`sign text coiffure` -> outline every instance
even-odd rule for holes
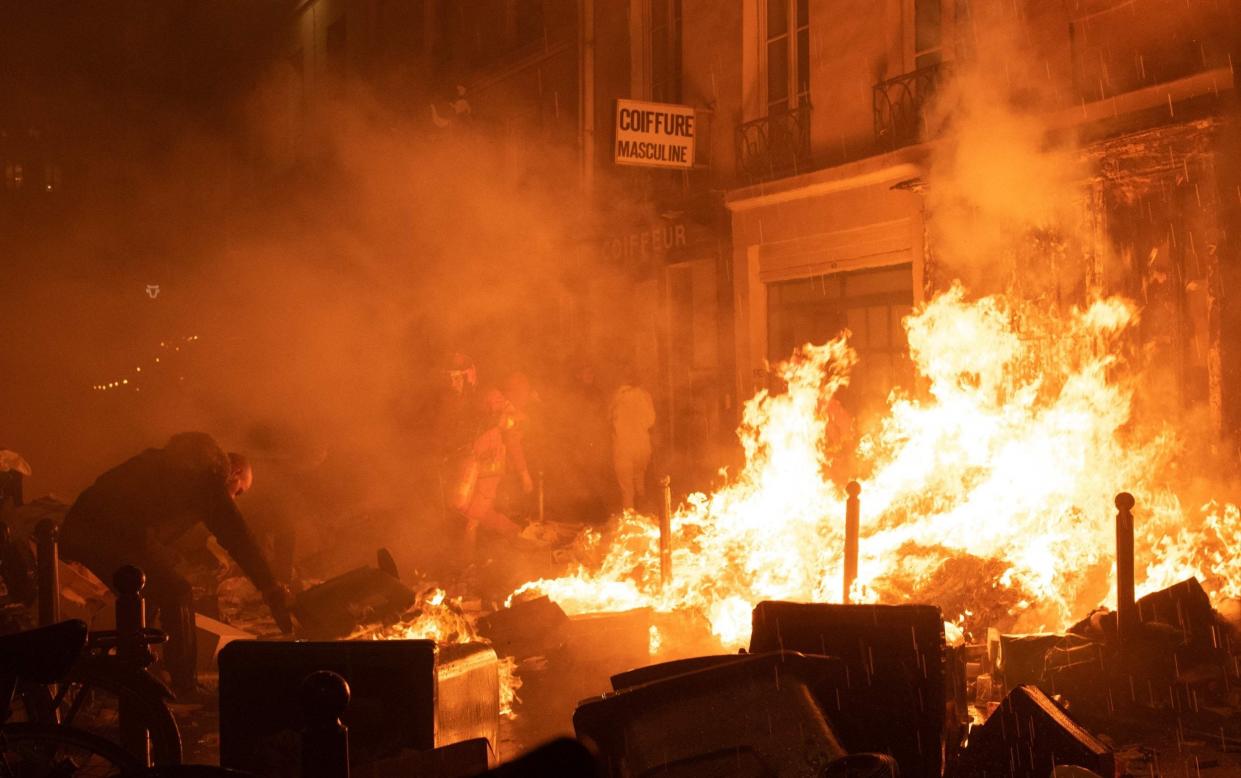
[[[620,165],[672,168],[689,168],[693,166],[695,151],[695,110],[686,106],[619,99],[617,103],[615,162]]]

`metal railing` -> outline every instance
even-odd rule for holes
[[[737,166],[739,177],[749,183],[756,183],[811,170],[810,139],[810,121],[811,105],[806,102],[795,108],[741,124],[736,131]]]
[[[917,143],[926,139],[925,106],[950,71],[949,63],[939,63],[876,84],[873,89],[874,133],[877,146],[883,149],[890,150]]]

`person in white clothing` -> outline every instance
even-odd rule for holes
[[[648,391],[639,385],[632,369],[623,372],[623,381],[613,396],[609,410],[612,432],[613,463],[620,491],[621,507],[626,510],[634,510],[637,501],[644,497],[646,471],[651,459],[652,448],[650,431],[656,419],[652,397]]]

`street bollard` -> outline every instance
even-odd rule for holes
[[[661,480],[663,498],[660,519],[659,545],[660,557],[661,589],[670,585],[672,576],[671,553],[671,531],[670,524],[672,512],[672,500],[670,482],[670,476],[665,475]]]
[[[40,626],[46,626],[59,621],[60,594],[58,544],[58,528],[52,519],[43,519],[35,527],[38,606],[38,622]]]
[[[847,497],[846,508],[843,591],[843,603],[847,604],[851,603],[851,592],[857,577],[858,568],[860,509],[860,485],[855,481],[850,481],[846,486]]]
[[[1138,625],[1138,616],[1135,598],[1134,555],[1134,523],[1132,511],[1136,501],[1132,495],[1126,492],[1117,494],[1114,501],[1118,511],[1116,518],[1116,565],[1117,587],[1117,635],[1120,646],[1124,648],[1135,635]]]
[[[145,585],[145,574],[135,566],[127,565],[118,569],[113,576],[113,586],[117,594],[115,609],[117,642],[116,646],[117,658],[122,664],[141,671],[149,666],[153,658],[144,639],[146,620],[142,590]],[[121,695],[118,702],[118,712],[121,746],[148,766],[151,762],[149,736],[142,724],[126,695]]]
[[[545,522],[545,474],[541,469],[538,474],[537,493],[537,515],[539,523]]]
[[[0,576],[11,600],[25,605],[29,605],[36,602],[38,594],[35,580],[26,558],[18,544],[13,542],[11,531],[6,523],[0,521]]]
[[[331,671],[315,671],[303,680],[300,691],[300,699],[304,721],[301,751],[302,769],[300,778],[348,778],[350,772],[348,727],[342,723],[341,718],[348,706],[350,695],[349,685],[343,677]]]

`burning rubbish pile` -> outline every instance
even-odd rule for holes
[[[1195,575],[1213,597],[1241,594],[1241,562],[1227,550],[1241,544],[1241,517],[1236,506],[1210,503],[1195,511],[1176,492],[1174,461],[1186,452],[1174,429],[1140,424],[1133,416],[1135,378],[1125,374],[1122,356],[1138,312],[1124,299],[1106,298],[1064,313],[995,296],[969,301],[959,286],[936,297],[905,322],[921,392],[894,392],[886,419],[859,442],[856,469],[861,488],[860,561],[852,601],[887,602],[928,601],[927,591],[937,592],[953,633],[996,627],[1008,631],[1058,630],[1109,598],[1113,585],[1110,496],[1129,489],[1144,508],[1137,538],[1138,559],[1150,560],[1138,574],[1138,590],[1148,593]],[[671,518],[673,582],[660,588],[656,521],[628,513],[608,540],[588,532],[579,544],[581,563],[566,576],[530,582],[523,589],[544,592],[571,613],[646,607],[699,617],[725,647],[745,644],[751,606],[767,598],[842,602],[844,490],[827,475],[836,463],[824,440],[825,411],[856,359],[845,337],[820,346],[806,345],[776,370],[787,391],[761,391],[747,403],[740,435],[747,462],[712,494],[694,494]]]
[[[970,301],[958,286],[935,298],[906,320],[917,389],[893,393],[887,416],[862,436],[849,460],[831,438],[830,408],[856,360],[846,338],[803,348],[776,371],[785,389],[760,391],[747,405],[740,435],[747,462],[712,494],[695,494],[668,517],[664,541],[673,575],[662,565],[659,521],[629,512],[607,531],[582,534],[568,575],[526,583],[499,612],[485,615],[435,585],[415,593],[382,568],[358,570],[302,593],[300,621],[355,640],[430,639],[447,646],[489,643],[496,653],[505,713],[520,709],[539,739],[558,733],[577,700],[599,692],[611,672],[612,693],[577,705],[575,732],[595,744],[617,775],[674,767],[711,772],[719,753],[750,749],[756,763],[885,770],[897,764],[908,775],[1046,775],[1052,765],[1072,763],[1105,775],[1145,758],[1125,745],[1160,743],[1161,729],[1193,743],[1214,732],[1212,746],[1226,752],[1241,742],[1237,628],[1212,607],[1233,608],[1241,580],[1233,549],[1241,545],[1241,514],[1235,505],[1207,502],[1195,512],[1178,489],[1176,464],[1188,453],[1180,432],[1135,415],[1136,378],[1127,371],[1128,333],[1139,315],[1131,303],[1110,297],[1064,313],[996,296]],[[844,467],[860,486],[858,559],[846,560]],[[363,585],[375,595],[350,602],[339,622],[315,616],[334,588]],[[1112,496],[1127,488],[1137,497],[1120,501],[1122,526],[1119,558]],[[781,726],[762,727],[737,712],[761,713]],[[810,741],[784,742],[790,731],[814,733]]]
[[[1148,767],[1152,743],[1180,750],[1188,743],[1226,752],[1241,746],[1239,629],[1211,605],[1234,610],[1241,587],[1241,513],[1233,504],[1183,502],[1176,463],[1190,454],[1179,430],[1135,417],[1136,377],[1126,371],[1127,337],[1139,314],[1127,301],[1110,297],[1064,313],[996,296],[971,301],[955,286],[905,320],[920,391],[893,393],[886,418],[861,439],[853,468],[861,487],[860,556],[850,590],[845,592],[845,489],[831,476],[840,469],[830,440],[828,408],[856,359],[845,338],[803,348],[777,370],[785,391],[761,391],[747,404],[740,434],[747,462],[714,493],[693,495],[668,519],[673,577],[661,576],[659,522],[627,513],[608,535],[588,531],[577,543],[578,564],[564,576],[527,583],[509,601],[515,611],[541,592],[570,614],[653,609],[652,645],[669,657],[687,655],[659,627],[696,622],[728,651],[748,644],[752,657],[725,654],[678,659],[613,677],[614,692],[578,707],[577,733],[596,742],[617,775],[650,769],[711,769],[710,742],[734,756],[743,742],[760,765],[810,757],[818,767],[871,752],[892,755],[905,775],[1047,775],[1055,764],[1075,764],[1102,774]],[[758,738],[743,722],[737,732],[703,728],[743,710],[764,710],[799,732],[821,732],[817,747]],[[752,698],[757,680],[787,673],[790,684]],[[1136,496],[1116,498],[1130,539],[1114,534],[1112,497],[1126,488]],[[793,690],[800,684],[817,704],[806,708]]]
[[[394,561],[386,549],[379,549],[377,567],[362,566],[310,587],[297,595],[294,610],[299,622],[299,636],[316,640],[406,640],[433,641],[440,647],[490,646],[492,641],[481,635],[477,626],[478,606],[468,611],[462,597],[450,598],[445,590],[434,584],[425,584],[417,591],[401,580]],[[498,656],[499,715],[512,717],[521,680],[517,675],[515,660],[510,656]]]

